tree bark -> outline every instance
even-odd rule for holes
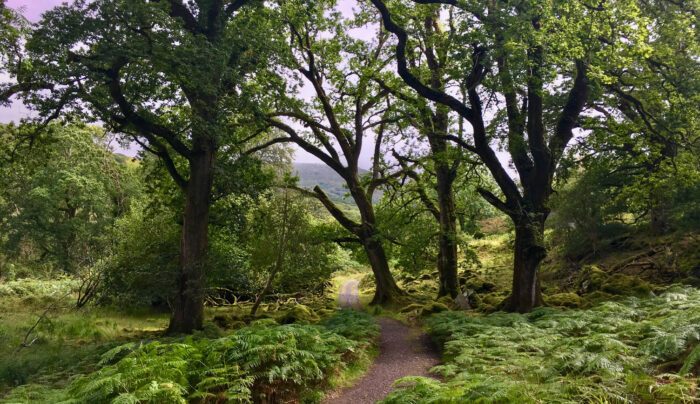
[[[546,256],[546,250],[544,246],[544,220],[534,222],[527,218],[514,219],[515,223],[514,267],[512,293],[504,308],[508,311],[516,311],[522,313],[531,312],[533,308],[543,305],[540,283],[539,270],[542,261]]]
[[[366,194],[355,173],[355,181],[350,181],[349,184],[350,193],[356,203],[362,219],[362,224],[355,229],[354,233],[360,240],[366,253],[376,281],[376,288],[371,304],[387,305],[395,302],[396,298],[403,293],[396,283],[390,271],[386,254],[380,239],[380,235],[376,229],[376,221],[373,206],[371,201]]]
[[[178,292],[173,305],[173,309],[167,333],[190,333],[196,329],[201,329],[203,320],[203,304],[206,270],[206,259],[208,236],[208,229],[214,166],[216,155],[216,149],[210,146],[193,153],[190,159],[190,178],[187,185],[185,207],[180,246],[178,286]]]
[[[658,197],[652,193],[650,196],[650,206],[649,210],[650,220],[651,233],[658,236],[668,233],[670,227],[668,221],[667,203],[663,199]]]
[[[449,295],[454,298],[460,293],[457,277],[458,256],[457,239],[457,222],[454,193],[452,185],[452,179],[450,173],[445,173],[443,167],[438,167],[436,171],[437,177],[437,187],[439,211],[439,220],[440,228],[438,262],[438,268],[440,285],[438,297]]]
[[[376,287],[374,296],[370,304],[375,305],[387,305],[395,302],[397,297],[403,294],[394,280],[389,268],[385,252],[381,243],[375,236],[360,238],[371,266],[376,282]]]

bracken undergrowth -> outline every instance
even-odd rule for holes
[[[700,402],[698,375],[700,358],[700,290],[684,286],[673,286],[660,296],[604,302],[586,310],[561,311],[543,306],[526,315],[497,313],[484,317],[474,317],[464,312],[444,312],[434,315],[426,321],[429,332],[443,348],[444,364],[432,370],[442,377],[442,381],[418,377],[403,378],[398,383],[404,386],[385,399],[384,403],[687,403]]]
[[[342,371],[348,364],[361,359],[378,334],[378,326],[368,314],[344,310],[319,325],[279,324],[270,319],[260,320],[225,337],[214,339],[195,339],[190,337],[181,341],[166,342],[132,343],[121,345],[105,353],[96,372],[78,377],[65,389],[38,393],[30,387],[15,389],[5,402],[98,403],[215,403],[282,402],[293,401],[318,391],[329,377]]]

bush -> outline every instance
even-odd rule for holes
[[[77,289],[80,283],[79,280],[68,277],[60,277],[53,280],[45,280],[26,278],[7,282],[0,284],[0,298],[9,297],[21,298],[32,297],[38,299],[43,297],[52,298],[59,298],[69,292]]]

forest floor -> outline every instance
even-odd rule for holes
[[[374,403],[385,397],[395,389],[394,382],[406,376],[424,376],[429,377],[429,370],[440,363],[439,354],[435,345],[428,336],[416,327],[409,327],[392,318],[379,318],[380,332],[379,354],[369,371],[359,380],[354,385],[328,394],[323,403],[344,404],[355,404]],[[340,287],[338,304],[342,307],[359,308],[358,281],[350,279],[343,282]]]

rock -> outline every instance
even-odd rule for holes
[[[605,292],[599,291],[594,291],[594,292],[587,294],[583,296],[582,307],[586,308],[594,305],[600,302],[604,301],[608,301],[614,298],[615,296]]]
[[[602,285],[601,291],[616,295],[621,295],[625,296],[630,295],[641,297],[646,297],[653,294],[651,286],[646,282],[638,277],[621,274],[614,274],[608,278],[606,282]]]
[[[484,279],[480,277],[473,277],[466,280],[465,285],[468,289],[472,289],[477,293],[488,293],[494,290],[495,284]]]
[[[574,293],[559,293],[548,296],[544,300],[550,305],[556,307],[570,308],[571,309],[580,308],[582,304],[582,300],[580,296]]]
[[[445,304],[437,302],[431,302],[427,304],[426,304],[420,312],[420,316],[425,317],[426,317],[432,314],[437,313],[444,311],[449,311],[449,309]]]
[[[319,316],[311,309],[307,306],[300,304],[298,304],[293,306],[290,310],[282,315],[279,320],[280,324],[301,323],[314,323],[320,320]]]
[[[455,298],[455,302],[460,309],[463,310],[468,310],[472,308],[469,301],[470,296],[475,292],[471,289],[467,289],[467,290],[460,294]]]
[[[587,293],[600,290],[605,282],[607,282],[608,274],[595,266],[585,266],[580,273],[576,283],[579,293]]]
[[[692,286],[698,288],[700,288],[700,278],[699,278],[692,276],[682,280],[681,283]]]
[[[215,324],[219,327],[223,329],[226,329],[231,328],[230,326],[233,320],[231,316],[225,315],[221,315],[221,314],[215,316],[212,321]]]
[[[400,313],[418,312],[423,306],[420,304],[416,303],[412,303],[400,309]]]
[[[633,276],[620,273],[616,273],[611,275],[594,266],[588,266],[583,268],[577,281],[577,288],[580,294],[586,294],[599,291],[612,295],[645,297],[653,294],[651,285],[637,276]]]

